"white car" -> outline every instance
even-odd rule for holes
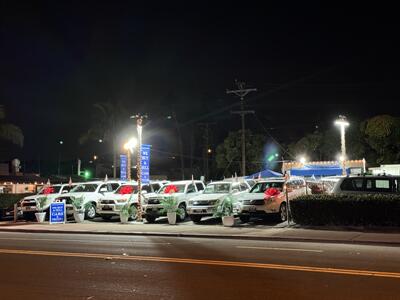
[[[296,197],[310,193],[307,189],[306,184],[304,179],[299,177],[291,177],[286,184],[283,178],[276,178],[264,179],[257,182],[248,193],[245,193],[239,196],[236,205],[237,213],[242,222],[248,222],[252,216],[263,217],[272,214],[277,215],[282,222],[287,220],[287,208],[286,193],[285,188],[287,191],[289,200],[295,199]]]
[[[179,221],[185,220],[187,214],[186,211],[187,206],[190,199],[198,195],[203,191],[205,187],[203,182],[199,180],[187,180],[185,181],[174,181],[169,183],[165,185],[159,190],[157,194],[145,197],[144,200],[143,210],[146,219],[148,223],[154,223],[157,218],[161,216],[160,210],[162,209],[161,201],[167,197],[171,195],[168,191],[173,190],[174,191],[173,196],[177,198],[178,204],[178,208],[182,208],[183,215],[177,216]]]
[[[199,195],[194,197],[190,200],[187,208],[187,212],[189,216],[193,222],[197,223],[201,221],[202,217],[214,215],[213,214],[218,201],[228,195],[237,196],[241,194],[250,190],[250,186],[246,181],[240,182],[234,182],[220,181],[218,182],[213,182],[208,184],[205,189],[203,193]]]
[[[330,192],[332,194],[377,194],[375,193],[384,194],[400,194],[400,176],[383,175],[379,176],[374,175],[374,176],[367,175],[365,176],[357,176],[341,177]]]
[[[108,220],[112,218],[112,216],[119,216],[121,211],[122,207],[128,203],[137,207],[138,201],[138,185],[136,181],[133,181],[122,184],[115,192],[102,197],[99,202],[97,206],[97,214],[101,216],[104,220]],[[142,204],[144,202],[143,198],[147,196],[148,197],[154,195],[164,184],[161,182],[155,181],[151,181],[150,184],[146,184],[142,185]],[[130,217],[134,219],[134,216]]]
[[[98,181],[88,182],[82,183],[78,185],[68,193],[61,196],[55,199],[59,201],[66,200],[66,208],[67,216],[73,215],[72,199],[75,198],[83,197],[84,202],[83,203],[86,207],[86,203],[91,203],[87,207],[85,213],[85,219],[93,219],[96,215],[96,208],[99,201],[102,197],[106,195],[115,191],[123,182],[108,180],[110,181]]]
[[[70,185],[68,184],[58,184],[47,186],[43,188],[35,195],[30,196],[23,198],[20,204],[20,210],[24,220],[31,220],[35,219],[35,213],[38,212],[36,205],[37,198],[47,197],[47,201],[43,208],[44,211],[48,211],[51,203],[55,201],[56,198],[63,194],[68,193],[72,189],[77,186],[77,182]]]

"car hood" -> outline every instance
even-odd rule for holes
[[[44,197],[44,195],[34,195],[32,196],[25,197],[21,200],[23,201],[27,200],[28,201],[34,200],[35,201],[39,198]]]
[[[211,193],[209,194],[201,194],[196,196],[190,199],[193,201],[206,200],[217,200],[222,198],[229,194],[227,193]]]
[[[124,199],[126,200],[130,198],[131,194],[121,194],[109,193],[111,194],[107,194],[101,197],[101,200],[105,199],[110,200],[119,200]],[[136,195],[132,195],[132,198],[136,197],[134,196]]]
[[[236,197],[238,201],[249,200],[265,199],[264,198],[264,193],[244,193],[242,194],[236,196],[238,197]]]

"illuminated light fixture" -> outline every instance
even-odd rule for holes
[[[300,157],[299,161],[301,161],[299,162],[303,164],[306,163],[306,159],[303,155],[302,157]]]
[[[212,149],[209,148],[207,151],[209,154],[212,153]]]
[[[97,155],[94,155],[93,158],[95,160],[97,160],[98,156],[97,158]]]
[[[99,139],[98,142],[101,143],[104,141],[101,139]]]
[[[59,142],[60,146],[61,145],[64,143],[61,139]]]
[[[135,147],[136,147],[137,143],[138,142],[136,138],[132,137],[134,138],[131,138],[128,142],[124,144],[124,148],[125,150],[129,150],[132,154]]]

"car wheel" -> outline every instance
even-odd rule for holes
[[[92,203],[90,204],[89,204],[86,210],[85,215],[85,219],[93,219],[96,215],[96,211],[95,207]]]
[[[239,218],[240,219],[242,223],[248,223],[250,219],[250,216],[248,215],[240,215]]]
[[[200,222],[202,218],[202,216],[200,215],[190,215],[190,219],[195,223],[200,223]]]
[[[182,203],[178,206],[178,209],[182,210],[181,211],[181,215],[177,215],[177,219],[180,223],[180,221],[184,221],[186,218],[187,217],[186,206],[184,203]]]
[[[112,217],[112,215],[102,215],[101,217],[102,219],[107,221],[111,219]]]
[[[280,206],[279,211],[279,218],[281,222],[283,222],[287,220],[287,207],[286,203],[282,203]]]
[[[146,218],[145,216],[147,223],[154,223],[156,219],[156,217],[151,215],[146,215]]]

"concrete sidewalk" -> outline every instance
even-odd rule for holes
[[[400,246],[400,228],[396,233],[367,232],[363,231],[307,229],[293,226],[289,227],[285,224],[279,224],[272,226],[264,225],[260,226],[256,225],[239,224],[235,227],[224,227],[218,223],[214,224],[208,224],[196,225],[191,222],[182,223],[177,225],[170,225],[166,223],[151,224],[147,224],[132,222],[128,224],[121,224],[117,222],[96,222],[86,221],[82,223],[52,224],[45,223],[41,224],[25,222],[0,222],[0,232],[21,232],[44,233],[87,234],[139,235],[150,236],[196,237],[203,238],[224,238],[243,239],[306,242],[335,243],[358,244],[368,244]]]

